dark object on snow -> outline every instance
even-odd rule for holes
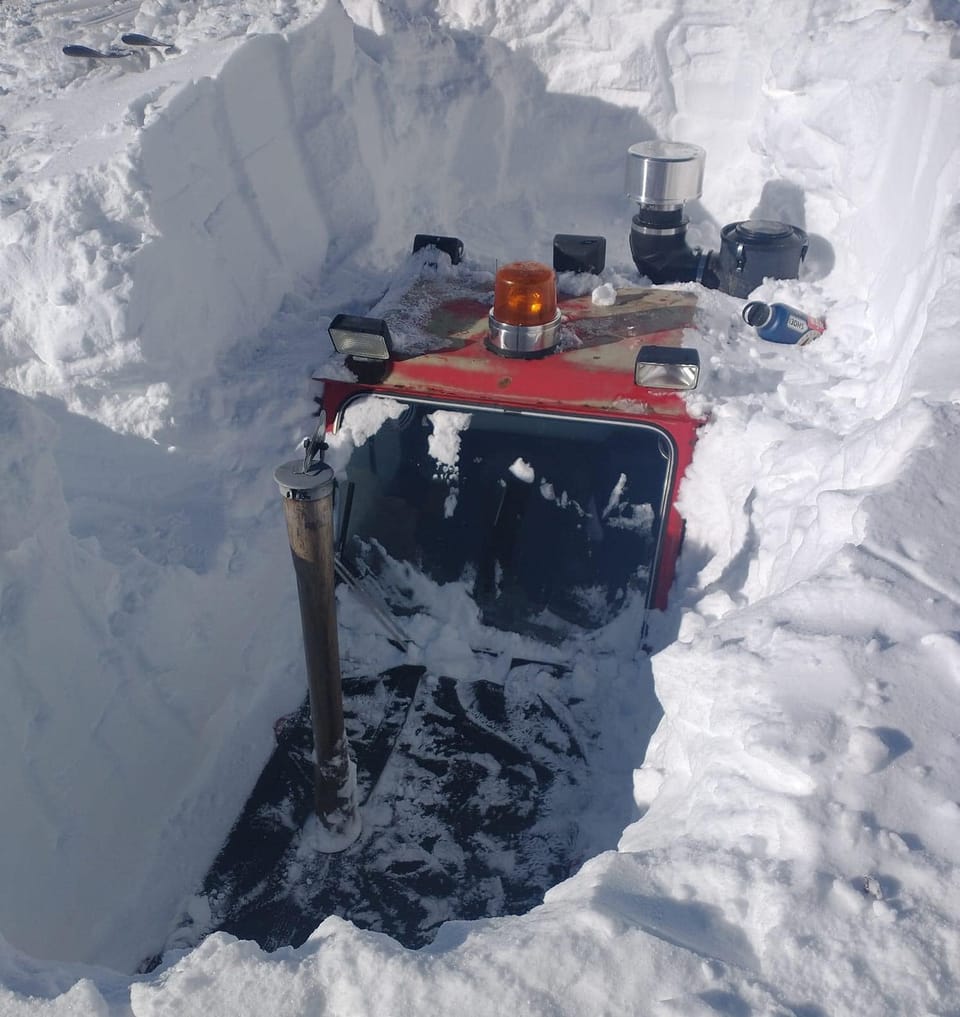
[[[806,345],[820,336],[827,326],[823,320],[810,317],[803,311],[781,303],[768,304],[758,301],[751,301],[745,305],[742,314],[744,321],[755,328],[759,336],[768,341],[784,344]]]
[[[426,247],[433,247],[449,256],[452,264],[457,265],[461,262],[464,250],[463,242],[459,238],[435,235],[415,234],[412,254]]]
[[[867,875],[862,878],[861,888],[864,895],[871,897],[876,901],[882,900],[884,895],[879,881],[873,875]]]
[[[605,267],[606,240],[603,236],[595,236],[556,234],[553,241],[553,268],[558,272],[573,272],[599,275]]]
[[[114,59],[121,58],[133,55],[133,51],[129,50],[116,50],[102,51],[81,45],[67,45],[62,48],[63,54],[70,57],[93,59],[99,60],[106,59]]]
[[[684,214],[684,203],[701,196],[705,153],[698,145],[650,140],[629,147],[626,176],[626,194],[640,206],[632,221],[630,247],[637,269],[655,283],[694,282],[744,298],[766,278],[796,279],[808,246],[807,234],[796,226],[770,220],[749,220],[731,223],[722,228],[720,252],[707,252],[687,246],[686,233],[688,221]]]
[[[808,246],[807,234],[797,227],[773,220],[748,220],[725,225],[721,231],[721,251],[709,254],[704,284],[710,288],[716,288],[738,297],[747,297],[765,278],[796,279]]]
[[[180,52],[178,48],[175,44],[156,39],[152,37],[136,33],[129,33],[123,35],[120,40],[125,44],[131,46],[162,49],[167,54],[172,55]]]

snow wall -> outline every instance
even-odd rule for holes
[[[222,42],[181,14],[185,55],[143,75],[105,76],[94,103],[75,80],[19,115],[0,222],[0,413],[4,422],[0,500],[0,749],[3,871],[0,930],[30,955],[131,969],[155,948],[217,849],[272,744],[268,719],[294,706],[302,692],[300,635],[282,525],[270,476],[305,429],[306,377],[327,356],[323,330],[332,313],[371,306],[417,230],[457,233],[478,258],[547,257],[554,232],[605,233],[609,262],[630,272],[621,167],[628,143],[653,136],[696,142],[709,151],[703,199],[690,210],[696,240],[715,248],[722,223],[756,215],[790,220],[812,234],[804,279],[760,291],[827,314],[831,330],[810,356],[757,350],[736,323],[737,302],[706,293],[699,342],[709,377],[698,406],[712,414],[682,495],[688,538],[672,611],[660,620],[654,674],[665,717],[634,786],[642,819],[530,916],[449,935],[430,964],[330,920],[301,956],[319,985],[336,982],[338,965],[366,986],[385,957],[399,969],[411,1001],[455,997],[494,956],[510,998],[523,996],[523,956],[576,949],[597,960],[555,991],[570,1009],[626,1012],[648,984],[681,998],[692,979],[753,1002],[792,997],[854,934],[867,937],[862,970],[839,972],[831,998],[850,1013],[898,991],[916,1013],[956,985],[957,932],[937,886],[957,882],[956,741],[937,735],[908,767],[888,766],[954,705],[958,669],[956,551],[941,529],[959,494],[948,469],[960,383],[950,350],[958,309],[958,75],[949,28],[923,3],[707,4],[426,3],[318,3],[278,29],[255,21]],[[190,982],[194,1007],[236,993],[217,976],[226,950],[249,965],[248,1000],[268,999],[271,964],[253,946],[213,938],[157,982],[133,987],[144,1013]],[[910,894],[911,907],[876,915],[853,881],[874,870]],[[701,966],[701,954],[754,974],[736,987]],[[30,964],[10,953],[7,982],[31,992]],[[824,931],[805,954],[802,937],[813,909]],[[917,519],[917,485],[929,489],[930,520]],[[884,719],[897,706],[915,729]],[[48,985],[73,984],[65,967]]]

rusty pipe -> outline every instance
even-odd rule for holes
[[[356,797],[356,785],[344,728],[343,698],[339,654],[335,592],[333,504],[334,477],[332,469],[321,461],[312,463],[294,461],[283,464],[274,473],[283,498],[285,518],[298,589],[315,756],[315,810],[328,837],[329,850],[342,850],[356,839],[361,829]]]

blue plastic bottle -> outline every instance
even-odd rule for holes
[[[746,304],[742,313],[744,321],[755,328],[759,336],[768,341],[784,344],[806,345],[821,335],[827,326],[823,320],[811,317],[803,311],[781,303],[768,304],[758,301],[751,301]]]

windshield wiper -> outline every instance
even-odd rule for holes
[[[387,602],[376,583],[369,574],[360,579],[345,563],[338,553],[334,555],[334,565],[337,575],[346,582],[384,629],[391,641],[399,644],[399,648],[405,651],[412,641],[404,632],[393,617]]]

